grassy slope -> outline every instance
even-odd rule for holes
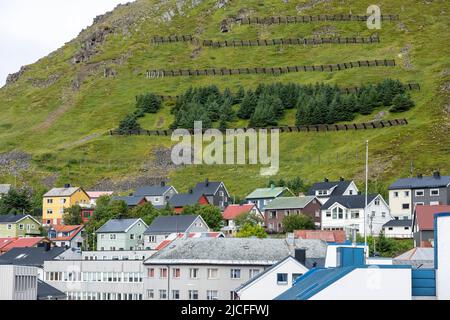
[[[101,178],[118,178],[138,176],[143,161],[148,160],[154,147],[160,145],[170,146],[170,139],[154,137],[123,137],[95,136],[117,126],[119,120],[134,109],[134,95],[147,91],[175,95],[190,87],[216,83],[220,88],[255,87],[259,82],[290,81],[302,83],[324,82],[348,86],[379,81],[387,77],[397,78],[405,82],[419,82],[423,89],[412,94],[418,107],[402,115],[410,121],[410,126],[361,132],[283,134],[280,141],[281,163],[280,178],[298,175],[311,182],[326,176],[333,178],[344,175],[361,181],[363,170],[363,145],[367,138],[371,143],[372,176],[386,184],[399,176],[409,175],[410,160],[414,160],[415,170],[429,173],[437,167],[450,174],[450,139],[443,107],[448,98],[438,88],[449,79],[442,76],[442,71],[450,68],[445,48],[450,41],[448,31],[450,6],[447,1],[378,1],[384,14],[398,14],[408,31],[401,31],[396,23],[385,22],[379,32],[382,43],[369,45],[336,45],[213,49],[204,47],[195,58],[190,57],[195,47],[189,44],[148,45],[152,35],[199,34],[202,39],[243,39],[293,37],[306,37],[326,25],[335,27],[336,34],[342,36],[367,36],[374,32],[361,23],[320,23],[276,26],[235,26],[229,34],[220,34],[218,26],[221,20],[245,7],[254,9],[254,15],[296,15],[295,2],[285,4],[278,0],[265,1],[263,6],[258,5],[261,1],[233,1],[224,8],[207,13],[214,5],[215,1],[206,1],[194,9],[185,10],[187,16],[177,16],[169,23],[154,21],[170,4],[158,10],[151,9],[153,1],[140,0],[135,5],[119,9],[103,24],[109,24],[113,18],[148,12],[131,30],[131,35],[125,36],[121,33],[109,36],[98,54],[90,61],[88,66],[104,61],[118,71],[117,78],[103,78],[101,73],[87,77],[78,92],[73,92],[69,85],[81,67],[72,65],[68,62],[80,44],[76,41],[71,42],[58,51],[34,64],[19,82],[0,90],[0,153],[17,149],[32,153],[34,161],[33,169],[23,179],[35,182],[53,172],[59,173],[59,183],[70,181],[75,184],[91,185]],[[147,80],[144,75],[146,69],[310,65],[383,58],[396,59],[399,64],[396,68],[364,68],[331,73],[298,73],[279,76],[255,75],[220,77],[184,77]],[[208,176],[212,179],[224,179],[232,193],[243,195],[257,185],[266,183],[267,178],[259,176],[259,168],[250,166],[197,166],[180,169],[171,173],[172,182],[181,190],[185,190],[195,181]],[[343,0],[320,4],[306,14],[345,13],[363,14],[371,1],[353,1]],[[161,113],[144,118],[142,123],[145,128],[167,127],[172,119],[167,106]],[[43,79],[54,73],[62,75],[59,81],[45,89],[32,88],[26,78]],[[406,69],[399,54],[406,45],[411,45],[409,57],[414,68]],[[123,64],[112,64],[110,60],[124,55],[128,57]],[[281,124],[294,124],[294,118],[288,114]],[[66,111],[54,121],[47,120],[57,111]],[[372,119],[372,116],[358,116],[357,121]],[[0,180],[10,181],[11,177],[0,177]]]

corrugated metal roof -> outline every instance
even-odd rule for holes
[[[244,205],[229,205],[225,210],[223,214],[223,219],[226,220],[233,220],[242,215],[250,212],[255,206],[254,204],[246,204]]]
[[[22,214],[17,215],[11,214],[7,214],[9,215],[0,215],[0,223],[15,223],[25,218],[30,215]]]
[[[7,264],[27,266],[36,266],[40,267],[43,266],[45,261],[53,260],[60,255],[67,249],[59,247],[54,247],[47,251],[45,247],[27,247],[25,248],[13,248],[1,256],[0,257],[0,264]]]
[[[271,198],[275,198],[282,194],[284,192],[288,190],[290,192],[288,188],[286,187],[275,187],[271,188],[260,188],[256,189],[245,198],[248,199],[258,199]]]
[[[315,196],[305,196],[303,197],[280,197],[276,198],[267,205],[265,206],[265,210],[269,210],[290,209],[302,209],[307,206],[310,202],[316,198]]]
[[[416,219],[420,230],[424,231],[425,230],[434,230],[434,216],[436,213],[449,212],[450,210],[450,205],[416,205],[415,210],[414,219]]]
[[[205,181],[206,182],[202,182],[198,183],[194,189],[194,192],[201,193],[208,196],[214,195],[214,194],[218,188],[219,188],[222,183],[223,182],[219,182]]]
[[[384,223],[383,227],[412,227],[412,220],[408,219],[402,219],[400,220],[394,220],[388,221],[385,225]]]
[[[158,185],[160,186],[146,186],[139,188],[134,192],[134,196],[140,196],[144,197],[149,196],[161,196],[165,194],[165,193],[173,187],[169,186],[162,186]]]
[[[311,196],[316,194],[316,191],[323,190],[329,190],[333,188],[334,188],[333,193],[332,191],[331,196],[338,196],[343,195],[343,194],[349,186],[350,185],[352,181],[335,181],[331,182],[321,182],[313,184],[313,186],[308,190],[307,195]]]
[[[347,196],[336,196],[330,197],[330,199],[322,206],[322,210],[325,210],[329,208],[334,204],[337,202],[347,208],[354,209],[361,208],[365,208],[365,195],[349,195]],[[372,194],[368,195],[368,204],[372,202],[378,195],[376,194]]]
[[[143,223],[146,227],[146,224],[140,219],[112,219],[107,222],[100,228],[95,232],[98,233],[120,233],[125,232],[134,224],[140,220],[142,224]]]
[[[203,195],[202,193],[194,192],[193,193],[181,194],[175,194],[168,202],[170,206],[175,208],[184,207],[186,206],[198,204],[200,199]]]
[[[194,221],[198,219],[199,215],[177,215],[173,216],[158,216],[147,229],[144,234],[166,234],[182,232],[186,232],[189,227],[194,223]]]
[[[442,187],[447,187],[450,183],[450,176],[442,176],[438,177],[432,176],[426,176],[421,178],[417,177],[413,178],[405,178],[399,179],[389,186],[389,190],[404,189],[430,188],[437,187],[435,188]]]
[[[80,189],[79,187],[71,187],[67,188],[54,188],[47,192],[43,197],[68,197],[70,196]]]
[[[56,299],[61,300],[66,298],[66,294],[45,282],[41,280],[38,279],[37,288],[37,299],[40,300],[52,300]]]
[[[127,205],[128,206],[136,206],[143,201],[146,201],[145,197],[139,196],[115,196],[110,199],[113,201],[124,201]]]

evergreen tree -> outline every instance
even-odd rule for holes
[[[243,86],[240,86],[237,92],[234,100],[234,104],[240,104],[243,100],[245,96],[246,95],[245,90]]]
[[[406,111],[410,109],[415,105],[413,101],[410,98],[410,97],[404,94],[399,94],[394,97],[393,101],[393,105],[390,111],[395,113],[398,112],[402,112]]]
[[[129,132],[130,131],[134,131],[139,130],[141,129],[140,124],[139,124],[135,115],[127,115],[120,123],[119,127],[119,131],[121,134],[125,134]]]
[[[212,121],[218,121],[222,113],[220,109],[220,107],[216,100],[210,96],[205,107],[206,110],[208,114],[208,116],[211,120]]]
[[[260,96],[257,106],[256,105],[255,111],[250,119],[250,124],[249,122],[250,127],[259,127],[274,126],[278,123],[276,121],[277,115],[270,100]]]
[[[239,118],[244,119],[250,119],[254,112],[257,104],[258,104],[258,100],[255,94],[250,90],[246,93],[246,94],[241,104],[237,114]]]
[[[147,94],[138,96],[136,107],[142,110],[146,113],[156,113],[160,110],[162,106],[162,102],[161,98],[152,93]]]
[[[232,107],[232,99],[228,98],[226,98],[223,103],[220,109],[220,112],[221,118],[222,116],[225,121],[231,121],[233,120],[235,115],[234,111]]]

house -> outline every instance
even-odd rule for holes
[[[248,204],[255,204],[259,208],[261,212],[265,212],[265,206],[269,204],[273,200],[278,197],[289,197],[295,195],[286,187],[276,187],[273,185],[269,188],[260,188],[256,189],[251,193],[245,199]]]
[[[38,282],[37,268],[33,267],[20,266],[16,265],[0,265],[0,300],[7,300],[11,301],[24,300],[37,300],[37,280]]]
[[[368,271],[374,270],[373,264],[369,267],[365,262],[364,248],[342,247],[338,249],[337,259],[338,259],[337,267],[331,268],[314,268],[298,278],[293,287],[288,289],[274,300],[410,300],[411,296],[412,278],[410,266],[379,266],[376,269],[377,275]]]
[[[83,236],[84,225],[65,226],[67,225],[57,225],[51,227],[48,232],[48,237],[55,245],[59,247],[70,248],[76,248],[81,249],[84,241]]]
[[[96,206],[96,204],[92,204],[92,202],[88,204],[81,204],[79,205],[81,209],[81,217],[83,224],[85,224],[90,220],[94,213]]]
[[[356,229],[356,232],[363,235],[366,229],[366,234],[377,236],[382,230],[383,225],[392,219],[389,207],[381,195],[373,194],[367,196],[367,208],[365,205],[365,195],[337,196],[333,196],[323,205],[321,210],[322,222],[322,230],[342,230],[346,231],[347,235],[352,235],[351,230]],[[364,224],[364,214],[367,214]]]
[[[441,176],[440,172],[438,171],[431,176],[425,176],[419,175],[414,178],[403,178],[396,181],[389,186],[389,204],[391,208],[392,216],[397,219],[411,219],[416,205],[450,205],[450,176]]]
[[[0,246],[0,254],[3,254],[15,248],[29,248],[43,246],[50,246],[53,244],[52,243],[48,238],[44,237],[28,237],[24,238],[10,238],[14,240],[7,243],[6,245]]]
[[[11,188],[11,185],[9,184],[0,184],[0,200],[4,195],[8,194]]]
[[[75,205],[90,204],[90,199],[88,195],[82,188],[78,187],[72,187],[66,184],[64,188],[53,188],[43,196],[43,214],[42,218],[43,224],[47,226],[63,224],[63,220],[64,210],[71,207]]]
[[[137,189],[133,195],[137,197],[145,197],[147,201],[151,203],[156,207],[164,207],[173,196],[178,193],[176,189],[172,186],[167,186],[164,182],[157,186],[145,186]]]
[[[412,220],[409,219],[405,220],[406,219],[398,220],[394,219],[390,221],[388,221],[384,226],[383,224],[383,229],[384,235],[388,238],[413,238],[412,231]]]
[[[64,260],[55,260],[45,261],[44,266],[44,281],[58,290],[67,294],[67,300],[112,300],[116,301],[129,300],[142,300],[144,291],[143,277],[145,268],[141,259],[131,259],[119,260]]]
[[[318,240],[297,241],[295,245],[290,246],[284,239],[251,239],[229,238],[200,238],[198,239],[181,239],[177,240],[145,261],[144,264],[146,269],[144,279],[144,298],[150,300],[233,300],[238,299],[234,290],[294,252],[295,248],[306,248],[306,257],[310,259],[312,264],[315,257],[323,258],[325,254],[326,244]]]
[[[209,204],[219,207],[223,213],[225,208],[229,205],[230,201],[230,195],[227,190],[223,182],[217,182],[209,181],[209,178],[204,181],[197,184],[193,190],[193,192],[199,194],[203,194],[207,199]]]
[[[125,202],[129,209],[130,208],[131,209],[135,207],[143,205],[148,202],[145,197],[141,196],[115,196],[110,199],[113,201],[121,201]]]
[[[305,262],[301,259],[306,259],[305,250],[297,249],[299,252],[296,258],[290,255],[254,277],[236,289],[235,288],[236,300],[272,300],[287,290],[297,279],[309,270],[305,266]]]
[[[264,215],[266,228],[270,232],[283,232],[283,220],[286,216],[303,214],[310,217],[317,227],[320,228],[321,219],[320,212],[321,204],[319,200],[316,196],[305,196],[303,197],[280,197],[276,198],[266,205]]]
[[[31,236],[35,236],[41,234],[40,228],[42,224],[36,219],[30,215],[23,214],[19,215],[9,214],[7,215],[0,215],[0,238],[10,238]]]
[[[192,189],[189,193],[183,194],[176,194],[168,201],[169,205],[177,214],[181,214],[186,206],[193,206],[198,204],[201,205],[206,205],[210,204],[206,196],[201,193],[195,192]]]
[[[260,220],[263,225],[264,216],[255,204],[244,204],[242,205],[229,205],[225,210],[222,217],[226,224],[222,229],[222,231],[228,234],[233,234],[237,231],[237,227],[235,221],[238,218],[246,214],[252,213]]]
[[[114,192],[112,191],[86,191],[90,199],[90,204],[93,206],[97,205],[96,204],[98,199],[103,196],[112,196]]]
[[[6,253],[0,256],[0,265],[13,265],[34,267],[38,268],[38,278],[43,280],[43,270],[44,262],[47,261],[56,259],[63,254],[67,250],[64,248],[53,247],[47,246],[43,246],[39,247],[30,247],[14,248],[10,250]]]
[[[434,215],[441,212],[450,212],[450,205],[439,205],[435,206],[425,205],[419,205],[415,207],[412,224],[412,229],[414,241],[416,247],[432,247],[434,240]]]
[[[312,185],[312,186],[309,190],[306,195],[309,196],[316,196],[322,204],[326,203],[330,197],[337,196],[354,195],[358,195],[358,189],[356,185],[353,181],[348,181],[341,177],[339,181],[334,181],[330,182],[328,178],[325,178],[323,182],[316,183]]]
[[[315,239],[322,240],[329,243],[344,243],[347,239],[347,237],[345,231],[341,230],[296,230],[298,231],[294,231],[294,237],[300,239]]]
[[[142,250],[144,246],[143,234],[148,227],[142,219],[123,219],[119,218],[110,220],[101,227],[95,232],[97,237],[97,249],[103,251],[112,251],[135,250]]]
[[[189,215],[176,215],[174,216],[160,216],[156,218],[144,233],[144,247],[148,250],[159,250],[161,245],[166,241],[170,242],[176,238],[177,238],[180,233],[184,233],[201,232],[201,233],[210,232],[210,230],[208,226],[201,216]],[[172,234],[173,238],[169,239]]]

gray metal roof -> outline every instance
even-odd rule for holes
[[[68,188],[54,188],[49,191],[45,194],[44,193],[44,197],[68,197],[75,193],[78,189],[81,189],[78,187],[70,187]]]
[[[66,294],[63,292],[43,281],[38,279],[37,288],[37,299],[40,300],[57,300],[55,299],[61,300],[66,298]]]
[[[400,220],[394,220],[388,221],[385,225],[384,223],[383,227],[412,227],[412,220],[408,219],[402,219]]]
[[[434,248],[425,248],[417,247],[406,252],[398,256],[393,259],[393,265],[410,265],[415,268],[434,268]]]
[[[326,254],[326,243],[320,240],[310,240],[296,241],[295,246],[289,246],[285,239],[265,239],[243,238],[198,238],[196,239],[179,239],[147,260],[145,264],[159,264],[163,263],[180,264],[254,264],[271,265],[283,259],[287,256],[293,253],[293,249],[298,248],[307,248],[306,254],[307,258],[324,258]]]
[[[172,188],[171,186],[163,186],[157,185],[155,186],[145,186],[137,189],[135,193],[132,195],[137,196],[145,197],[148,196],[163,196],[166,192]]]
[[[345,207],[350,209],[365,208],[365,195],[350,195],[346,196],[336,196],[330,197],[330,199],[322,206],[322,210],[325,210],[329,208],[335,203],[339,203]],[[378,195],[379,194],[372,194],[368,195],[368,204],[372,202]]]
[[[330,190],[330,189],[335,187],[335,188],[331,194],[331,196],[338,196],[343,195],[343,194],[351,183],[353,181],[335,181],[333,182],[321,182],[313,184],[313,185],[308,191],[306,195],[312,196],[316,194],[316,191],[321,190]]]
[[[145,197],[141,196],[115,196],[110,199],[113,201],[124,201],[127,205],[128,206],[137,206],[141,201],[145,199]]]
[[[182,207],[190,205],[194,205],[198,203],[199,199],[201,198],[203,194],[199,192],[192,192],[194,193],[179,194],[175,194],[168,202],[171,207]]]
[[[0,264],[4,264],[26,266],[31,266],[42,267],[45,261],[53,260],[67,250],[64,248],[58,247],[54,247],[47,251],[45,247],[31,247],[29,248],[14,248],[10,250],[1,256],[0,257]]]
[[[9,184],[0,184],[0,194],[7,194],[11,188],[11,185]]]
[[[23,214],[16,215],[12,214],[7,214],[9,215],[0,215],[0,223],[15,223],[19,221],[28,216],[29,215]]]
[[[144,222],[140,219],[112,219],[107,222],[100,228],[95,232],[98,233],[122,233],[126,232],[129,228],[139,220],[146,226]]]
[[[404,189],[432,188],[447,187],[450,183],[450,176],[441,176],[437,177],[433,176],[425,176],[421,178],[417,177],[413,178],[405,178],[399,179],[389,186],[389,190]]]
[[[174,216],[161,216],[157,217],[144,233],[145,234],[168,234],[181,232],[182,233],[187,231],[187,230],[194,222],[199,216],[191,215],[176,215]]]
[[[217,182],[205,181],[197,184],[195,188],[194,189],[193,188],[194,192],[199,193],[206,195],[214,195],[217,190],[222,183],[223,182]]]

